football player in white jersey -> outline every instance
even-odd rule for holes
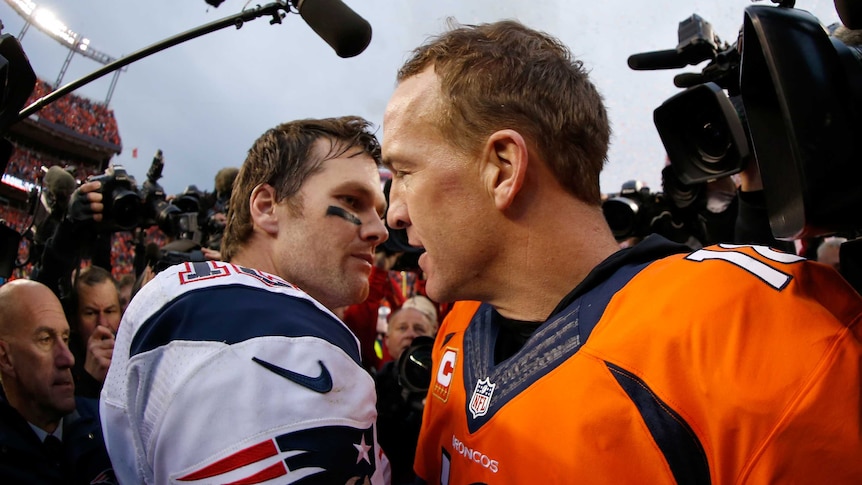
[[[388,483],[388,462],[377,443],[374,380],[361,366],[358,340],[331,310],[365,300],[375,247],[389,236],[381,218],[386,206],[379,175],[380,148],[368,122],[358,116],[284,123],[266,132],[254,143],[235,181],[221,251],[224,261],[180,263],[163,271],[136,295],[125,314],[116,342],[113,361],[102,394],[101,407],[107,445],[122,483]]]

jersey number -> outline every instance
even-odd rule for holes
[[[735,265],[754,275],[777,290],[783,289],[793,277],[741,251],[718,251],[706,249],[700,249],[688,255],[686,259],[699,262],[706,260],[723,260]],[[792,264],[806,259],[796,255],[776,251],[765,246],[722,244],[718,246],[724,249],[735,249],[749,247],[761,256],[771,261],[782,264]]]

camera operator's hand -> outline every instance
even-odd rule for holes
[[[747,192],[762,191],[763,187],[759,167],[756,159],[753,158],[748,161],[744,170],[739,173],[740,185],[740,191]]]
[[[226,225],[227,219],[226,215],[224,213],[220,212],[215,212],[210,218],[212,223],[218,224],[222,226],[222,227]]]
[[[113,332],[109,328],[100,325],[95,328],[88,341],[84,367],[85,371],[95,379],[102,383],[104,382],[111,363],[115,340]]]
[[[90,220],[98,222],[102,220],[102,212],[104,208],[102,201],[102,195],[99,191],[102,182],[94,181],[82,184],[71,196],[68,212],[68,217],[73,221],[80,222]]]
[[[201,251],[206,259],[216,261],[221,261],[222,259],[220,251],[215,250],[210,248],[202,247]]]

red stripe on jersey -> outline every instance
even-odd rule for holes
[[[287,471],[284,466],[283,462],[279,462],[251,476],[237,481],[231,482],[226,485],[251,485],[261,483],[287,474]]]
[[[273,440],[268,440],[239,451],[199,470],[179,478],[180,481],[192,481],[215,476],[234,470],[269,457],[275,456],[278,452]],[[237,483],[259,483],[257,482],[234,482]]]

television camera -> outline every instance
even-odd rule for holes
[[[677,74],[674,85],[686,89],[662,103],[654,112],[654,121],[678,179],[688,185],[739,173],[748,163],[758,163],[771,229],[776,238],[789,240],[841,232],[855,233],[862,225],[862,194],[857,187],[862,167],[857,161],[862,144],[859,136],[862,104],[862,56],[858,46],[848,45],[830,34],[811,13],[794,8],[795,1],[772,1],[778,6],[754,5],[746,7],[738,41],[730,45],[719,40],[710,24],[695,14],[679,24],[676,49],[635,54],[628,59],[633,70],[674,69],[709,61],[700,73]],[[860,25],[859,13],[849,7],[853,2],[835,2],[844,25]]]

